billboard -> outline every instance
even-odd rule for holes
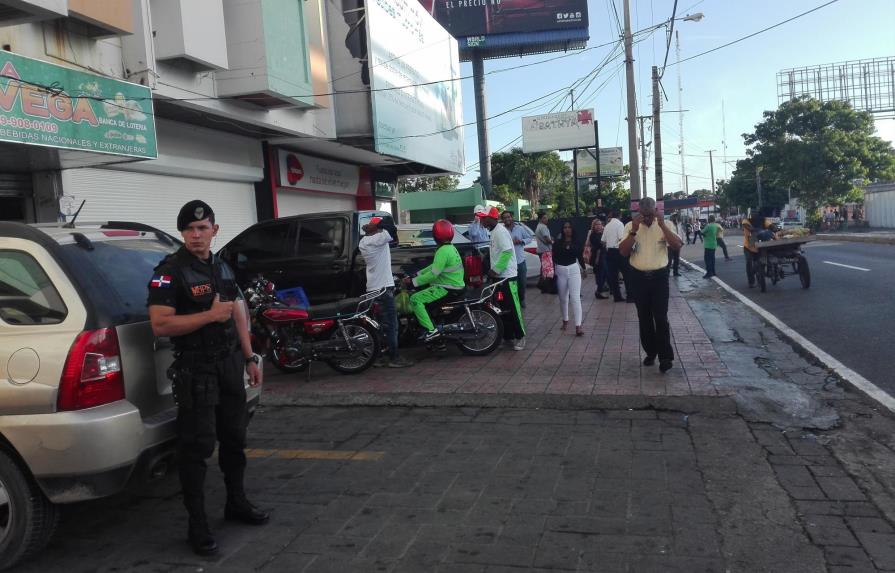
[[[588,29],[587,0],[419,0],[426,10],[455,37],[483,36],[510,33],[575,29]]]
[[[0,55],[0,141],[49,147],[153,159],[157,157],[157,144],[151,90],[147,87],[80,71],[3,51]],[[61,86],[58,91],[53,86]]]
[[[623,175],[623,159],[621,147],[614,147],[610,148],[600,148],[599,159],[600,157],[600,177],[606,177],[619,176]],[[576,151],[578,166],[578,176],[582,178],[597,177],[597,165],[596,161],[592,155],[592,150],[582,149]]]
[[[463,173],[465,165],[459,57],[457,41],[418,3],[395,0],[373,0],[367,3],[366,16],[368,24],[374,145],[377,152],[425,164],[450,173]]]
[[[579,110],[524,117],[522,119],[523,153],[529,153],[544,151],[577,149],[595,146],[596,136],[593,109]]]

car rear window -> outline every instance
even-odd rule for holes
[[[20,251],[0,250],[0,319],[10,325],[35,325],[56,324],[62,322],[67,315],[67,309],[58,292],[41,266],[31,255]]]
[[[148,284],[152,277],[153,270],[165,256],[176,251],[176,245],[157,239],[154,234],[142,233],[137,237],[111,237],[107,240],[93,240],[91,250],[79,244],[66,244],[61,247],[83,289],[115,324],[124,324],[148,320],[147,300],[148,294]]]

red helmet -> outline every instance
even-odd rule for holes
[[[440,244],[444,244],[452,242],[454,235],[454,228],[451,222],[443,219],[434,222],[432,229],[432,235],[436,242]]]

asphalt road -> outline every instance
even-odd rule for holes
[[[895,397],[895,377],[893,373],[892,330],[895,323],[895,245],[819,241],[806,245],[805,251],[812,277],[811,288],[803,290],[797,275],[789,275],[776,285],[768,284],[767,293],[761,293],[757,287],[750,289],[747,281],[740,237],[732,235],[726,238],[732,261],[725,262],[719,248],[716,254],[716,272],[719,278],[751,299],[822,349]],[[701,245],[685,247],[682,257],[703,267],[703,250]]]

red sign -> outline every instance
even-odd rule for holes
[[[293,154],[288,154],[286,158],[286,173],[288,182],[291,186],[297,184],[304,176],[304,170],[302,165],[297,156]]]

